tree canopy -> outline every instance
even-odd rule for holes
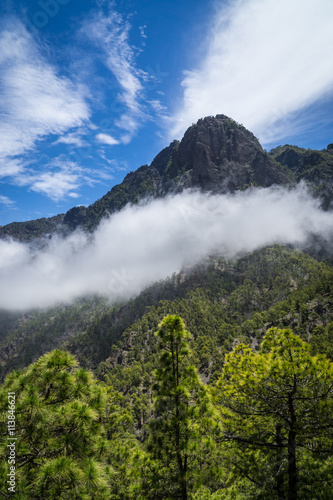
[[[333,488],[333,465],[332,458],[333,432],[333,365],[324,355],[312,356],[309,351],[311,346],[287,329],[283,330],[272,328],[265,335],[259,352],[255,352],[252,348],[241,343],[226,358],[222,376],[217,385],[216,400],[220,406],[223,423],[223,437],[233,444],[230,453],[230,460],[239,475],[246,478],[256,485],[261,497],[286,498],[293,500],[297,498],[329,498]]]
[[[0,437],[0,498],[12,498],[16,500],[72,499],[83,500],[237,500],[250,499],[295,500],[299,499],[329,500],[333,489],[333,363],[323,354],[312,355],[314,349],[323,350],[323,344],[306,342],[287,329],[270,328],[256,348],[236,342],[233,350],[227,354],[219,372],[210,385],[204,382],[195,366],[196,354],[191,348],[192,338],[180,316],[171,314],[162,320],[156,333],[156,369],[141,387],[143,371],[139,362],[135,364],[122,393],[94,378],[93,373],[79,367],[77,360],[69,352],[57,350],[48,353],[24,370],[9,374],[0,389],[1,432]],[[15,444],[16,491],[8,491],[10,442],[8,420],[13,411],[7,395],[15,395]],[[142,396],[129,390],[133,383],[142,388]]]
[[[108,404],[108,394],[106,388],[96,381],[91,373],[80,368],[74,357],[67,352],[56,350],[43,356],[26,370],[21,372],[12,372],[7,378],[0,391],[1,432],[0,448],[1,464],[1,487],[5,499],[8,491],[6,482],[8,450],[7,422],[8,392],[15,394],[16,436],[16,491],[9,498],[42,500],[55,498],[64,499],[110,499],[111,481],[114,473],[107,461],[110,450],[104,426],[106,419]]]

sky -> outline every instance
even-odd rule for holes
[[[52,216],[78,205],[90,205],[122,180],[127,173],[151,162],[156,154],[174,139],[181,139],[186,128],[203,116],[221,114],[228,115],[251,130],[267,150],[286,143],[319,150],[333,142],[333,2],[329,0],[196,0],[122,0],[2,0],[0,10],[0,224]]]

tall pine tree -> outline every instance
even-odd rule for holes
[[[223,439],[234,444],[230,447],[228,456],[236,475],[252,482],[257,488],[256,498],[272,498],[294,500],[298,498],[307,499],[330,499],[333,489],[333,464],[332,457],[333,435],[333,364],[324,356],[311,356],[309,345],[290,331],[273,328],[267,332],[262,343],[260,352],[255,352],[249,347],[243,344],[238,345],[233,352],[227,355],[221,379],[218,383],[217,400],[220,404],[224,430]]]
[[[155,383],[153,387],[154,399],[154,405],[153,416],[150,422],[150,432],[148,448],[153,462],[151,479],[147,484],[146,499],[150,494],[152,498],[176,499],[187,500],[195,489],[208,478],[212,480],[213,476],[218,476],[216,464],[212,465],[212,456],[214,449],[213,433],[214,429],[213,418],[213,410],[209,394],[206,387],[201,381],[195,368],[190,363],[190,350],[188,344],[190,335],[185,329],[182,319],[174,314],[165,318],[159,326],[157,334],[159,341],[159,366],[155,374]]]

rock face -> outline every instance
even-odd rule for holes
[[[275,163],[262,148],[255,136],[244,127],[224,115],[218,115],[214,117],[208,117],[201,119],[194,125],[187,130],[179,146],[173,153],[172,163],[167,171],[168,176],[175,179],[182,172],[188,172],[186,187],[198,187],[205,190],[232,191],[255,185],[266,187],[275,184],[287,184],[292,180],[280,166]]]
[[[9,236],[25,241],[58,231],[70,232],[79,226],[92,231],[104,217],[121,209],[128,203],[136,203],[141,199],[147,197],[162,197],[169,193],[181,192],[184,188],[198,188],[204,191],[229,192],[253,186],[267,187],[273,184],[288,184],[292,182],[292,175],[264,151],[255,136],[244,127],[231,119],[223,115],[201,119],[187,130],[181,142],[174,141],[157,155],[150,166],[145,165],[127,175],[122,183],[114,187],[103,197],[88,207],[74,207],[65,214],[51,219],[43,219],[43,224],[35,224],[39,221],[16,223],[0,228],[0,239]]]

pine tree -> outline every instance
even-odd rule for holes
[[[154,399],[154,407],[153,416],[149,426],[150,430],[148,449],[151,455],[150,462],[150,478],[147,482],[146,499],[149,491],[151,498],[161,498],[187,500],[191,492],[208,476],[207,469],[211,464],[210,459],[214,449],[214,443],[211,435],[214,429],[213,424],[213,411],[209,394],[206,388],[199,378],[197,371],[189,362],[190,352],[188,342],[190,335],[185,329],[182,319],[178,316],[171,315],[164,318],[157,333],[160,353],[159,366],[155,374],[155,383],[153,387]],[[211,476],[217,473],[211,468]]]
[[[107,438],[104,426],[108,404],[108,390],[95,380],[91,373],[79,367],[74,357],[67,352],[56,350],[45,355],[25,370],[20,372],[13,372],[8,376],[0,390],[0,412],[1,418],[0,453],[1,468],[0,483],[4,499],[8,491],[6,481],[8,470],[8,431],[7,427],[8,407],[8,393],[15,393],[15,448],[16,486],[15,493],[9,494],[12,499],[32,499],[36,500],[55,499],[104,500],[113,498],[110,487],[114,472],[107,461],[110,450],[110,443]]]
[[[273,328],[267,332],[262,343],[260,352],[255,352],[249,347],[243,344],[238,345],[233,352],[226,356],[226,361],[221,379],[218,383],[217,400],[220,404],[224,430],[223,440],[231,442],[228,458],[233,465],[236,474],[251,481],[257,488],[257,498],[301,499],[329,499],[333,488],[333,462],[331,457],[333,442],[333,364],[324,356],[311,356],[309,345],[290,331]]]

